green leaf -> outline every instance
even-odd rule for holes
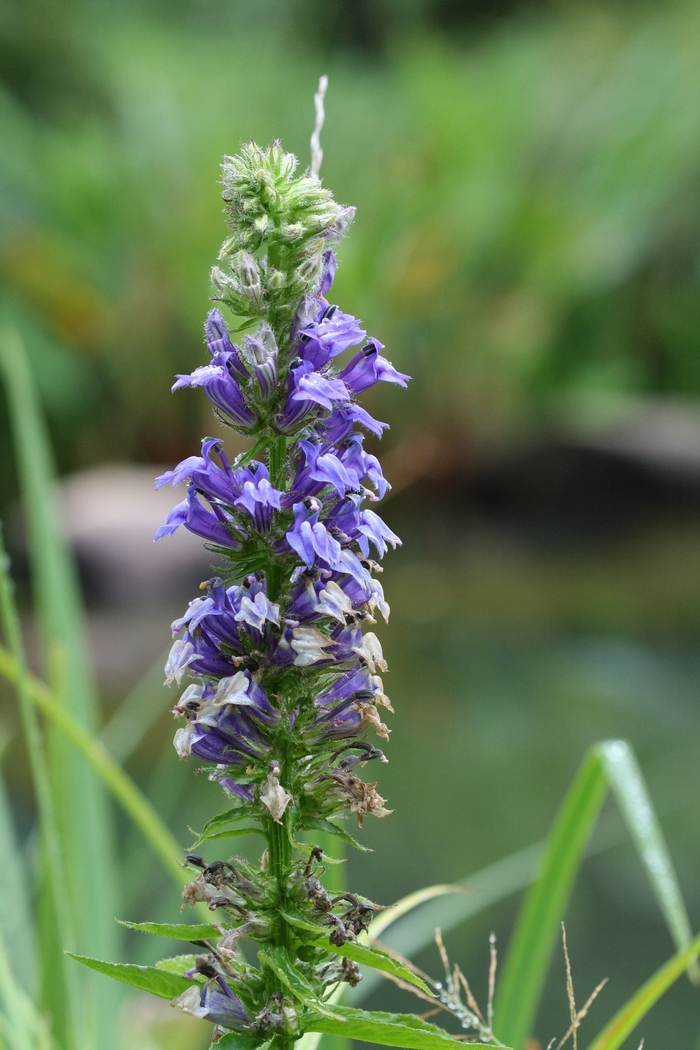
[[[404,964],[389,954],[376,948],[358,942],[348,941],[340,947],[330,945],[331,949],[361,965],[393,975],[429,994],[433,994],[426,984]]]
[[[641,860],[645,867],[655,896],[677,949],[684,950],[692,941],[692,929],[673,864],[657,817],[633,749],[626,740],[611,740],[598,745],[599,754],[609,782]],[[700,983],[700,969],[694,959],[688,971],[694,983]]]
[[[57,699],[54,693],[40,680],[29,674],[25,676],[28,697],[96,771],[106,786],[134,823],[140,829],[149,845],[157,854],[180,888],[187,876],[177,858],[181,851],[179,844],[153,807],[133,781],[114,760],[101,743],[84,728]],[[18,680],[17,663],[7,651],[0,647],[0,674],[15,684]]]
[[[258,957],[261,963],[269,967],[293,996],[316,1013],[327,1018],[334,1018],[338,1017],[318,997],[315,989],[308,980],[292,963],[284,949],[277,947],[269,947],[258,952]]]
[[[305,819],[303,825],[305,829],[315,829],[337,837],[362,852],[372,852],[372,850],[356,841],[350,834],[330,820],[319,818]]]
[[[217,938],[221,936],[221,930],[215,926],[208,924],[173,924],[149,922],[135,923],[122,920],[117,920],[121,925],[133,930],[177,940],[181,940],[190,942],[204,940],[210,938]]]
[[[56,473],[49,439],[34,380],[22,340],[16,330],[4,327],[0,335],[0,368],[5,387],[22,500],[28,532],[32,585],[40,636],[42,663],[66,712],[88,733],[97,729],[101,715],[88,655],[89,649],[79,581],[74,559],[60,531],[54,491]],[[51,728],[47,733],[47,760],[58,819],[58,831],[66,867],[72,874],[66,888],[78,938],[90,951],[111,956],[117,955],[120,941],[112,919],[116,909],[116,854],[113,816],[100,780],[66,743],[62,735]],[[60,1017],[65,1008],[52,972],[60,972],[60,949],[56,943],[55,920],[44,907],[44,934],[41,945],[48,954],[42,961],[45,1006],[53,1016]],[[92,987],[95,1032],[100,1031],[101,1050],[114,1046],[119,996],[115,988]],[[55,911],[54,897],[47,897],[48,908]]]
[[[375,929],[381,929],[383,943],[407,958],[434,942],[435,927],[440,926],[444,933],[496,903],[526,887],[532,879],[539,858],[543,850],[543,844],[535,844],[524,848],[465,877],[461,882],[470,892],[465,894],[439,895],[435,899],[420,900],[421,891],[409,896],[414,899],[408,907],[402,908],[408,897],[397,903],[394,921],[387,926],[383,922],[385,911],[374,918],[369,930],[369,938],[371,943]],[[368,972],[359,986],[352,990],[352,1002],[358,1003],[373,991],[382,980],[378,973]]]
[[[280,914],[289,924],[312,934],[316,938],[324,941],[324,947],[333,952],[376,970],[389,973],[419,988],[427,994],[433,995],[427,985],[402,962],[385,952],[356,941],[347,941],[341,946],[330,943],[328,930],[298,916],[280,909]]]
[[[274,1039],[264,1039],[264,1037],[244,1034],[243,1033],[229,1032],[222,1036],[215,1044],[216,1050],[266,1050],[272,1043]]]
[[[138,989],[169,1000],[180,995],[195,983],[183,977],[152,966],[141,966],[134,964],[111,963],[67,952],[67,955],[86,966],[92,969]]]
[[[459,1042],[443,1030],[412,1015],[367,1012],[347,1007],[333,1006],[338,1018],[312,1017],[305,1024],[307,1030],[346,1037],[387,1046],[393,1046],[413,1050],[444,1050],[448,1047],[485,1047],[487,1044]]]
[[[248,807],[237,806],[229,810],[215,816],[206,822],[191,848],[193,850],[204,842],[216,837],[225,837],[229,834],[253,833],[256,829],[245,829],[241,832],[226,832],[225,836],[217,835],[221,830],[242,820],[255,819],[255,815]]]
[[[18,612],[14,597],[14,585],[9,573],[9,563],[0,531],[0,618],[6,640],[11,652],[2,651],[14,669],[13,683],[16,688],[19,708],[39,814],[39,828],[47,891],[44,904],[54,924],[45,923],[42,947],[42,976],[51,966],[52,987],[55,1010],[53,1017],[53,1031],[56,1038],[67,1049],[76,1044],[80,995],[77,979],[68,969],[60,944],[74,946],[74,935],[68,900],[68,893],[54,796],[48,772],[41,729],[31,697]],[[48,933],[53,933],[53,943],[48,942]]]
[[[155,962],[156,968],[165,972],[182,976],[183,972],[192,968],[195,964],[196,958],[195,954],[184,954],[166,958]]]
[[[32,884],[32,877],[25,864],[17,837],[3,776],[0,770],[0,938],[7,944],[12,944],[12,962],[13,970],[26,993],[35,986],[36,966],[34,934],[29,889]]]
[[[625,740],[610,740],[594,745],[587,754],[554,822],[536,876],[522,907],[508,952],[496,1000],[497,1035],[519,1048],[529,1035],[539,1006],[549,965],[579,868],[608,789],[613,790],[673,939],[679,949],[684,950],[690,942],[691,928],[674,869],[645,784],[630,745]],[[691,976],[696,977],[700,972],[693,966]]]
[[[454,894],[471,894],[475,892],[471,886],[459,884],[438,884],[421,889],[406,896],[399,901],[376,916],[372,921],[369,934],[371,940],[378,939],[384,930],[420,905],[438,897]]]
[[[607,792],[607,781],[596,748],[589,751],[556,816],[537,875],[519,913],[502,974],[495,1006],[496,1028],[499,1039],[520,1048],[529,1035],[540,1000],[547,971],[560,926],[584,852]]]
[[[617,1050],[664,993],[700,955],[700,935],[687,948],[679,952],[670,959],[633,995],[589,1046],[588,1050]]]

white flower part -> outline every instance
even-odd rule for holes
[[[381,677],[373,674],[370,678],[370,687],[374,695],[375,703],[383,706],[393,714],[394,710],[389,698],[384,692],[383,687],[383,683]]]
[[[375,608],[378,608],[384,619],[388,624],[390,612],[390,606],[385,600],[382,586],[379,581],[372,579],[371,584],[372,592],[368,604],[371,611],[374,612]]]
[[[180,728],[176,731],[173,742],[176,751],[180,759],[184,760],[190,757],[191,751],[192,737],[194,730],[194,723],[189,723],[184,727]]]
[[[315,628],[298,627],[292,631],[291,647],[297,655],[294,661],[295,666],[309,666],[319,661],[326,659],[325,649],[334,644],[332,640]]]
[[[184,615],[172,622],[171,628],[174,633],[178,632],[194,618],[197,612],[204,603],[208,607],[213,604],[210,598],[197,597],[190,602]]]
[[[323,615],[331,617],[343,624],[347,615],[352,614],[353,610],[352,602],[340,586],[335,581],[328,581],[324,589],[319,592],[318,599],[313,611]]]
[[[363,658],[366,662],[371,673],[375,674],[375,663],[381,671],[388,671],[388,665],[384,659],[380,642],[373,632],[367,632],[363,637],[360,645],[353,648],[353,651]]]
[[[292,800],[292,796],[281,786],[277,775],[279,767],[273,765],[268,774],[267,779],[261,790],[260,801],[269,811],[274,821],[280,823],[287,806]]]
[[[198,1018],[206,1018],[207,1010],[201,1004],[201,987],[197,985],[193,985],[187,989],[171,1002],[171,1006],[177,1006],[186,1013]]]
[[[256,595],[253,601],[247,594],[242,597],[240,610],[235,616],[235,621],[244,622],[262,632],[266,620],[279,625],[279,605],[271,603],[261,590]]]
[[[166,676],[164,685],[169,685],[174,681],[180,686],[183,674],[187,667],[196,657],[194,647],[190,641],[186,642],[181,639],[177,639],[174,643],[167,659],[164,670]]]
[[[182,694],[179,701],[179,705],[183,705],[189,701],[194,700],[198,700],[202,698],[202,685],[190,684]]]
[[[220,680],[213,702],[215,707],[220,707],[227,704],[244,705],[251,706],[255,702],[247,696],[249,681],[243,672],[238,672],[234,675]]]

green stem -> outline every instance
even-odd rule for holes
[[[269,855],[269,871],[276,884],[278,909],[287,910],[289,905],[288,900],[289,884],[292,862],[292,848],[287,826],[288,812],[283,817],[284,823],[276,823],[270,816],[266,827]],[[272,944],[291,953],[292,943],[292,932],[284,920],[280,918],[274,928]],[[292,1050],[295,1040],[293,1036],[277,1035],[273,1044],[274,1050]],[[286,991],[277,977],[268,969],[268,979],[270,983],[270,992],[279,991]]]

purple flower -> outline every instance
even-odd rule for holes
[[[251,516],[256,531],[261,534],[267,534],[270,529],[272,509],[279,510],[282,492],[276,489],[270,484],[267,468],[261,463],[254,463],[248,470],[237,472],[237,481],[242,482],[240,494],[232,501],[236,507],[243,509]]]
[[[219,975],[207,981],[204,986],[192,985],[173,1002],[185,1012],[195,1017],[206,1020],[229,1030],[242,1030],[252,1025],[252,1021],[239,998],[232,992],[224,978]]]
[[[244,382],[248,379],[249,375],[241,360],[239,348],[234,345],[230,339],[227,327],[221,315],[218,310],[214,309],[209,313],[205,326],[205,335],[209,352],[212,357],[222,354],[228,355],[226,359],[230,369],[238,379]]]
[[[358,345],[367,335],[354,317],[341,311],[337,306],[321,302],[316,304],[317,308],[315,317],[300,324],[295,349],[301,360],[310,364],[315,369],[319,369],[351,346]]]
[[[347,387],[340,378],[329,378],[321,373],[314,371],[310,363],[304,362],[290,371],[293,388],[289,396],[289,402],[309,402],[319,405],[329,411],[333,408],[335,402],[349,401],[350,396]]]
[[[221,507],[212,502],[210,511],[201,503],[195,485],[189,485],[186,499],[171,511],[164,525],[157,530],[154,541],[173,533],[182,525],[195,534],[211,542],[236,550],[241,550],[241,543],[234,533],[235,527]]]
[[[286,534],[286,541],[290,548],[299,556],[309,570],[318,559],[330,566],[336,563],[340,555],[340,544],[332,537],[323,524],[318,520],[319,514],[318,510],[309,509],[305,503],[296,503],[294,507],[294,525]]]
[[[397,371],[390,362],[379,354],[379,350],[384,347],[376,340],[370,340],[355,356],[347,366],[340,374],[339,378],[343,380],[348,389],[357,394],[380,381],[392,383],[405,387],[410,377]]]

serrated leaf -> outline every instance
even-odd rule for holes
[[[228,825],[236,823],[242,820],[254,818],[254,814],[250,812],[246,807],[238,806],[219,814],[207,821],[198,836],[195,842],[191,848],[195,849],[203,842],[211,838],[213,834]]]
[[[348,941],[340,947],[330,945],[331,949],[359,964],[393,975],[413,985],[429,995],[434,995],[427,985],[405,965],[389,954],[376,948],[358,942]]]
[[[325,929],[302,917],[288,912],[280,911],[281,916],[291,925],[307,932],[324,941],[324,947],[331,951],[360,964],[382,972],[389,973],[413,985],[428,994],[433,994],[426,984],[403,963],[384,951],[355,941],[348,941],[340,947],[330,942],[328,933]]]
[[[151,966],[142,966],[134,964],[118,964],[87,957],[68,952],[70,957],[92,969],[138,989],[168,1000],[175,998],[192,986],[193,982],[185,978]]]
[[[182,976],[184,971],[190,969],[195,965],[196,957],[194,954],[183,954],[159,960],[155,964],[156,968],[167,973],[173,973]]]
[[[315,989],[304,975],[293,965],[286,952],[278,947],[269,947],[258,952],[258,957],[261,963],[269,967],[290,992],[296,998],[304,1005],[323,1017],[337,1019],[337,1015],[332,1012],[318,997]]]
[[[345,842],[362,852],[372,852],[372,850],[364,846],[358,842],[347,832],[342,828],[329,820],[317,818],[304,820],[304,828],[308,830],[316,829],[340,838]]]
[[[411,1015],[368,1012],[348,1007],[333,1006],[338,1018],[317,1017],[309,1018],[305,1024],[306,1030],[345,1037],[386,1046],[400,1047],[406,1050],[447,1050],[448,1046],[454,1050],[458,1047],[486,1048],[487,1044],[458,1041],[442,1029]]]
[[[229,1032],[221,1037],[215,1045],[217,1050],[266,1050],[271,1044],[273,1040],[269,1038],[261,1042],[262,1037],[233,1032]]]
[[[116,920],[123,926],[136,931],[188,942],[203,940],[212,937],[217,938],[221,936],[221,930],[215,926],[207,924],[173,924],[149,922],[135,923],[123,920]]]

